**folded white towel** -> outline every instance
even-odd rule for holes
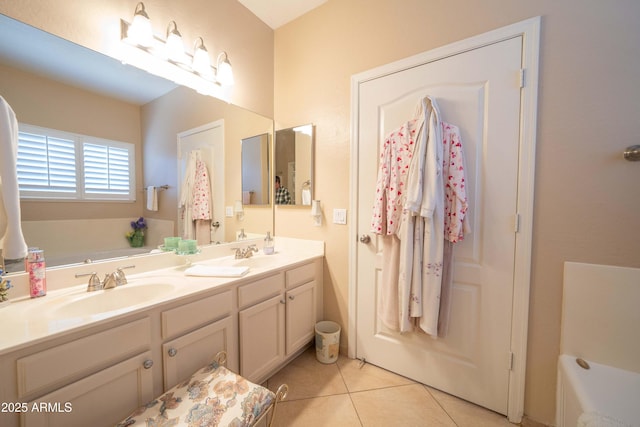
[[[189,276],[212,277],[240,277],[244,275],[249,271],[249,267],[243,266],[236,267],[230,266],[215,266],[195,265],[185,270],[185,275]]]
[[[152,211],[157,211],[158,209],[158,191],[157,187],[153,186],[148,186],[146,191],[147,197],[147,210]]]
[[[631,427],[631,425],[619,420],[606,415],[595,412],[584,412],[579,418],[577,423],[577,427]]]

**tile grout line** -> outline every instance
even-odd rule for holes
[[[436,397],[432,394],[427,385],[420,383],[425,390],[434,400],[437,404],[449,418],[454,424],[457,427],[459,427],[458,423],[453,418],[451,415]]]
[[[355,412],[359,422],[362,427],[364,427],[364,425],[361,417],[353,400],[352,394],[347,385],[343,374],[339,364],[338,364],[336,360],[336,366],[340,375],[348,395],[353,408]]]

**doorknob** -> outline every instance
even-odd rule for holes
[[[360,236],[359,241],[362,243],[366,244],[370,243],[371,239],[369,235],[365,234],[364,234]]]

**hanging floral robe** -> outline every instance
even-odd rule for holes
[[[405,196],[404,189],[415,145],[415,141],[423,122],[422,116],[406,123],[398,129],[390,133],[384,141],[381,152],[378,173],[372,218],[371,231],[376,234],[383,235],[382,242],[383,256],[382,276],[378,295],[377,308],[378,316],[386,327],[399,331],[398,276],[398,270],[400,250],[400,242],[396,234],[400,224]]]
[[[206,165],[201,159],[201,154],[199,150],[190,151],[181,188],[180,202],[183,238],[188,239],[193,239],[197,237],[196,232],[195,221],[211,219],[211,198],[210,183],[207,170]],[[200,227],[201,233],[205,231],[208,227]]]
[[[443,168],[445,203],[444,227],[445,233],[442,282],[440,301],[440,309],[438,321],[438,337],[444,337],[448,330],[449,317],[451,305],[451,290],[453,279],[453,247],[455,243],[460,242],[464,239],[464,234],[471,232],[467,219],[468,204],[466,192],[466,183],[464,153],[459,130],[456,126],[443,122],[443,149],[444,157]]]

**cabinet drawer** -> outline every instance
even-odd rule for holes
[[[129,355],[141,352],[149,349],[151,336],[150,323],[149,317],[123,325],[45,350],[17,360],[17,378],[18,394],[20,398],[40,392],[60,387],[110,365],[119,362]]]
[[[276,295],[283,289],[283,276],[281,272],[273,275],[260,279],[248,284],[240,286],[238,289],[238,299],[240,308],[262,301],[269,297]]]
[[[314,279],[316,271],[316,266],[315,261],[286,271],[286,289],[308,282]]]
[[[166,311],[162,313],[162,338],[165,339],[173,337],[225,316],[231,312],[233,302],[232,295],[232,291],[230,290],[190,303]]]

